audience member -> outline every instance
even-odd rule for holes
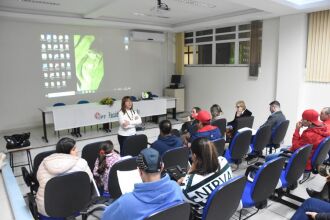
[[[162,209],[183,201],[183,196],[179,186],[166,175],[161,179],[161,172],[163,168],[163,165],[160,154],[155,150],[151,148],[146,148],[137,156],[137,166],[143,183],[135,184],[133,192],[124,194],[107,208],[106,209],[101,220],[123,220],[128,219],[141,220],[158,210]]]
[[[231,139],[237,130],[237,119],[243,117],[247,117],[252,116],[252,112],[247,109],[244,101],[241,100],[236,102],[236,111],[235,116],[233,120],[227,123],[227,127],[226,136],[228,139],[229,140]]]
[[[93,174],[97,184],[99,190],[101,195],[105,192],[108,192],[108,181],[109,173],[111,168],[116,162],[120,160],[120,157],[114,150],[113,142],[109,141],[108,142],[104,142],[100,147],[98,158],[96,159],[93,171]]]
[[[327,128],[323,123],[318,120],[318,112],[312,109],[308,109],[303,112],[302,116],[302,120],[297,122],[295,131],[293,135],[292,142],[292,146],[285,150],[293,152],[307,144],[312,144],[313,146],[312,151],[310,155],[305,169],[309,171],[312,169],[311,162],[311,158],[320,142],[326,137],[330,135],[330,134],[327,130]],[[276,153],[267,156],[266,159],[267,161],[276,157],[281,153]],[[300,136],[300,129],[303,127],[308,127],[302,133]]]
[[[269,104],[269,109],[271,113],[266,122],[262,125],[260,127],[266,126],[270,126],[273,132],[276,127],[282,122],[286,120],[286,119],[280,108],[280,104],[277,100],[273,101]],[[249,153],[247,158],[246,159],[247,161],[251,160],[256,157],[257,157],[258,153],[257,151],[256,153],[252,147],[251,152],[252,153]]]
[[[183,123],[182,127],[181,128],[181,133],[184,134],[190,132],[188,133],[193,133],[197,131],[197,126],[196,128],[197,120],[196,122],[195,118],[201,110],[199,107],[193,107],[191,111],[191,113],[189,117],[188,115],[187,122]]]
[[[274,100],[276,101],[272,101],[269,105],[269,109],[271,113],[267,120],[261,127],[266,126],[270,126],[272,130],[272,131],[282,122],[286,120],[286,119],[284,115],[281,110],[279,101]]]
[[[318,199],[312,198],[308,198],[310,199],[305,200],[302,204],[296,211],[294,215],[292,216],[291,220],[307,220],[311,219],[320,220],[326,220],[330,219],[330,204],[327,202]]]
[[[158,138],[151,146],[153,148],[157,150],[161,156],[167,151],[175,148],[182,147],[183,145],[182,139],[176,136],[171,134],[172,126],[170,121],[168,120],[164,120],[159,123],[160,134]]]
[[[330,129],[330,107],[326,107],[322,109],[320,113],[320,119],[328,128],[329,131]]]
[[[208,197],[215,188],[225,182],[232,178],[232,173],[231,168],[225,158],[220,156],[218,158],[217,150],[212,142],[205,138],[199,138],[194,140],[191,146],[192,156],[192,165],[186,176],[178,181],[181,185],[186,202],[187,201],[192,204],[192,214],[191,219],[202,219],[203,209],[206,204]]]
[[[61,138],[56,145],[56,153],[53,154],[45,158],[41,163],[37,172],[37,179],[39,183],[39,186],[36,197],[37,208],[39,213],[44,216],[48,216],[45,210],[44,201],[44,197],[45,189],[47,182],[51,179],[56,176],[73,172],[82,171],[86,172],[90,177],[93,181],[93,176],[87,163],[85,160],[77,156],[78,151],[75,145],[76,143],[74,139],[68,138]]]
[[[221,107],[217,104],[215,104],[211,106],[210,110],[212,117],[211,123],[212,122],[222,118],[221,116],[223,113]]]
[[[128,137],[136,134],[136,125],[141,124],[142,122],[141,118],[136,111],[133,110],[133,104],[130,97],[126,96],[122,98],[121,106],[121,110],[120,110],[118,115],[119,119],[118,140],[120,147],[120,153],[122,156],[123,150],[123,144],[124,142]]]
[[[211,120],[211,114],[207,111],[205,110],[201,110],[197,115],[195,118],[197,122],[197,128],[198,130],[194,133],[191,134],[190,138],[190,142],[194,141],[197,138],[204,137],[211,141],[214,141],[220,139],[222,136],[218,127],[214,126],[210,124]]]

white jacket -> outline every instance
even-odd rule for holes
[[[125,114],[121,111],[120,111],[118,115],[119,119],[119,123],[120,125],[118,130],[118,134],[122,136],[131,136],[136,134],[136,125],[138,125],[142,123],[141,117],[140,117],[136,111],[132,110],[127,110]],[[123,123],[126,121],[129,121],[129,125],[125,127],[123,127]]]
[[[93,176],[87,163],[86,160],[79,157],[68,154],[59,153],[55,153],[45,158],[40,165],[37,174],[37,178],[39,182],[39,186],[38,191],[36,197],[36,201],[39,213],[45,216],[48,216],[45,210],[44,201],[45,186],[50,179],[61,174],[74,172],[81,171],[87,172],[91,180],[93,180]]]

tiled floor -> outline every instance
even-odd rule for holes
[[[288,207],[277,202],[274,202],[269,200],[266,208],[259,211],[257,214],[250,218],[252,220],[265,220],[265,218],[275,220],[290,219],[295,210]],[[45,143],[41,138],[42,134],[42,129],[38,128],[19,130],[5,134],[0,134],[0,136],[16,133],[31,131],[31,146],[35,146],[35,149],[31,150],[32,157],[42,151],[53,149],[58,139],[50,127],[48,128],[49,138],[49,143]],[[119,149],[116,134],[117,129],[115,127],[111,133],[106,133],[101,130],[96,131],[96,127],[90,128],[89,126],[87,133],[82,133],[83,137],[80,138],[76,138],[78,148],[81,152],[82,147],[89,143],[99,141],[111,139],[113,142],[116,149]],[[309,198],[305,190],[306,187],[311,187],[317,190],[320,190],[325,182],[326,179],[317,174],[301,185],[299,185],[297,189],[292,193],[303,198]],[[149,143],[155,141],[159,133],[158,124],[148,123],[146,125],[147,129],[140,132],[147,134]],[[234,172],[234,176],[240,175],[244,175],[247,165],[245,161],[243,162],[238,170]],[[18,176],[17,180],[21,188],[22,193],[25,194],[30,190],[25,185],[22,178]],[[26,159],[24,152],[15,156],[15,162],[24,162]],[[0,151],[5,151],[5,141],[0,138]],[[256,210],[255,208],[244,210],[244,213],[250,213]],[[177,123],[173,128],[180,128],[181,124],[175,121],[172,121],[173,124]],[[239,214],[237,211],[231,219],[238,219]],[[69,136],[66,131],[61,131],[61,136]],[[16,169],[14,174],[20,175],[20,169]]]

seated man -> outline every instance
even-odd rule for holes
[[[271,113],[271,114],[268,118],[266,122],[262,125],[259,127],[268,126],[268,125],[271,127],[272,131],[273,132],[276,127],[282,122],[286,120],[286,119],[280,108],[280,104],[279,102],[275,100],[269,104],[269,109]]]
[[[222,136],[218,127],[214,126],[213,126],[210,124],[211,120],[211,115],[208,111],[204,110],[201,110],[197,115],[195,118],[198,122],[197,125],[198,131],[192,134],[191,133],[190,142],[191,142],[195,140],[196,138],[200,138],[202,137],[206,138],[211,141],[214,141],[220,139]]]
[[[303,146],[307,144],[312,144],[313,146],[312,151],[310,155],[305,169],[308,171],[312,170],[311,162],[311,158],[320,142],[326,137],[330,135],[330,132],[327,131],[327,127],[321,122],[318,119],[318,112],[312,109],[308,109],[303,112],[302,116],[302,120],[297,122],[295,131],[293,135],[292,142],[292,146],[285,150],[293,152]],[[278,156],[281,152],[279,153],[271,154],[266,157],[266,161],[274,158]],[[307,129],[303,131],[300,136],[300,129],[303,127],[307,127]]]
[[[172,127],[171,122],[168,120],[164,120],[159,123],[160,134],[158,138],[151,146],[153,148],[157,150],[161,156],[167,151],[171,149],[172,149],[184,146],[181,138],[171,134]]]
[[[330,204],[327,202],[317,199],[312,198],[305,200],[302,204],[296,211],[294,215],[292,216],[291,220],[307,220],[311,219],[322,220],[330,219]]]
[[[146,148],[140,152],[137,158],[137,166],[143,183],[135,184],[133,192],[124,194],[107,208],[106,209],[101,220],[123,220],[127,219],[142,220],[156,211],[183,201],[183,195],[177,183],[171,180],[168,175],[162,178],[161,177],[161,172],[163,168],[163,163],[161,162],[161,158],[158,152],[151,148]]]
[[[320,113],[320,119],[327,127],[329,131],[330,129],[330,107],[326,107],[322,109]]]
[[[260,127],[266,126],[270,126],[272,131],[273,132],[278,125],[282,122],[286,120],[286,119],[280,108],[280,104],[277,100],[273,101],[269,104],[269,109],[271,113],[266,122],[262,125]],[[251,152],[246,159],[246,160],[250,160],[256,157],[257,155],[257,151],[256,153],[252,147]]]

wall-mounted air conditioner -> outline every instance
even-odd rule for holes
[[[164,42],[165,40],[165,35],[164,33],[156,32],[138,31],[133,30],[135,31],[130,31],[130,39],[133,41],[141,41],[158,42]]]

